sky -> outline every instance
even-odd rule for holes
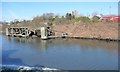
[[[113,14],[117,15],[118,13],[118,2],[1,2],[0,5],[0,14],[2,14],[2,18],[0,18],[0,21],[5,21],[9,22],[14,20],[15,19],[21,20],[25,19],[27,20],[31,19],[36,16],[38,15],[42,15],[44,13],[54,13],[61,16],[61,15],[65,15],[67,12],[71,12],[72,11],[77,10],[80,15],[91,15],[95,12],[106,15]]]
[[[0,0],[3,2],[119,2],[120,0]]]

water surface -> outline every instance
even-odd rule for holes
[[[1,34],[2,44],[2,63],[5,65],[20,65],[35,66],[39,65],[49,67],[62,69],[69,70],[117,70],[118,68],[118,43],[116,42],[109,42],[93,40],[72,39],[56,39],[42,40],[39,38],[25,38],[9,37],[2,35]]]

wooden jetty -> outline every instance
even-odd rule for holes
[[[32,28],[30,29],[26,27],[8,27],[10,28],[6,28],[6,35],[8,36],[21,37],[30,37],[28,36],[35,37],[41,37],[41,39],[45,40],[49,38],[53,38],[62,37],[66,37],[67,33],[55,30],[49,29],[49,27],[44,27],[36,28]],[[55,36],[55,33],[58,32],[62,35],[60,36]]]
[[[11,28],[6,28],[6,35],[9,36],[17,36],[24,37],[29,36],[29,29],[26,27],[9,27]]]

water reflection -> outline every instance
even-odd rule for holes
[[[2,64],[2,35],[0,33],[0,64]]]
[[[23,64],[32,66],[39,65],[50,67],[64,69],[66,69],[71,70],[69,69],[75,70],[80,69],[78,70],[83,70],[85,69],[90,70],[94,69],[98,70],[102,69],[114,70],[118,69],[118,43],[116,42],[109,42],[93,40],[72,39],[62,39],[60,38],[56,39],[42,40],[39,38],[18,38],[16,37],[12,38],[8,38],[4,36],[3,37],[3,52],[4,52],[2,58],[3,56],[3,63],[7,64],[10,63],[19,64]],[[16,62],[16,63],[14,62],[15,60]],[[10,54],[5,54],[8,53]]]
[[[15,42],[20,44],[21,42],[23,45],[27,45],[33,48],[37,49],[41,51],[46,51],[48,47],[47,43],[48,45],[48,41],[46,40],[42,40],[39,38],[21,38],[15,37],[14,40]]]
[[[39,38],[23,38],[15,37],[14,40],[17,44],[18,43],[29,44],[29,45],[34,47],[35,48],[40,48],[47,49],[48,48],[48,44],[51,45],[49,44],[59,45],[57,46],[62,45],[76,45],[81,47],[82,48],[91,48],[89,47],[94,48],[99,48],[99,47],[107,49],[113,51],[118,49],[118,43],[116,42],[110,42],[102,41],[94,40],[90,40],[76,39],[71,39],[73,40],[69,39],[54,39],[46,40],[42,40]],[[7,37],[6,41],[7,40],[9,42],[11,42],[11,37]]]
[[[118,51],[118,43],[116,42],[110,42],[102,41],[94,40],[90,40],[76,39],[53,39],[55,40],[50,40],[51,42],[50,43],[58,46],[59,45],[69,45],[74,46],[74,45],[78,46],[83,49],[88,48],[103,48],[108,50],[109,51]]]
[[[15,64],[20,65],[24,65],[24,64],[21,59],[17,58],[11,58],[10,55],[11,54],[15,52],[15,50],[8,50],[10,51],[6,50],[8,51],[3,51],[2,57],[3,55],[2,60],[3,60],[2,64],[5,65],[11,65]],[[9,60],[11,61],[8,61]]]
[[[10,42],[11,41],[11,37],[7,36],[6,38],[7,42]]]

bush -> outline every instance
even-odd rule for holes
[[[113,21],[108,19],[106,19],[106,23],[113,23]]]
[[[80,18],[75,18],[76,23],[77,22],[80,21]]]
[[[95,16],[92,18],[93,22],[99,22],[100,18],[101,17]]]
[[[89,18],[84,16],[85,17],[80,17],[80,21],[85,22],[90,22],[90,19]]]

